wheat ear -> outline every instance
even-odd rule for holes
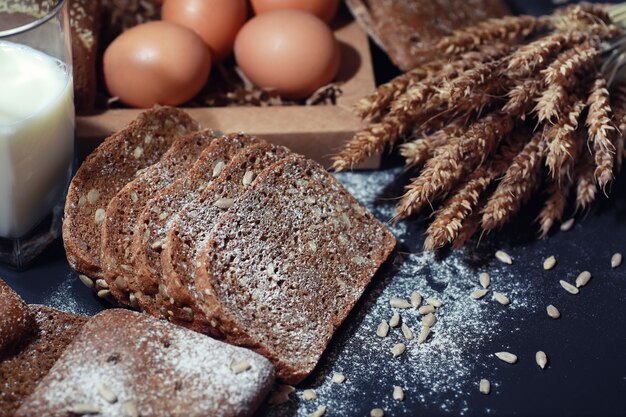
[[[575,180],[576,194],[576,210],[584,210],[595,200],[597,192],[597,187],[595,177],[595,163],[590,152],[584,150],[581,155],[579,162],[576,168]]]

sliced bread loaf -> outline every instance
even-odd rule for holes
[[[259,141],[245,134],[230,134],[215,139],[204,151],[186,175],[180,178],[162,190],[148,202],[138,218],[136,227],[135,236],[131,249],[134,274],[129,281],[129,287],[134,299],[139,303],[140,308],[152,315],[166,317],[167,311],[160,311],[157,305],[156,298],[159,293],[159,286],[162,274],[160,258],[162,250],[171,221],[177,212],[188,203],[200,196],[202,192],[213,180],[217,178],[224,168],[240,150]]]
[[[28,307],[18,294],[13,291],[4,281],[0,280],[0,356],[18,341],[22,338],[31,324],[33,319]]]
[[[196,290],[201,298],[201,305],[208,319],[213,321],[229,343],[249,347],[268,358],[276,368],[278,377],[290,384],[299,383],[313,370],[334,332],[345,319],[380,266],[394,249],[395,239],[391,232],[356,201],[329,173],[316,163],[298,156],[292,156],[274,165],[259,176],[249,191],[234,202],[213,229],[210,239],[197,260],[198,268],[205,270],[195,275]]]
[[[106,139],[86,160],[78,170],[70,185],[66,201],[63,226],[63,240],[68,260],[73,269],[95,279],[103,278],[101,267],[101,226],[105,218],[105,210],[109,202],[123,186],[136,177],[142,170],[158,161],[167,150],[176,138],[199,129],[199,125],[183,111],[168,107],[156,107],[140,114],[128,127]]]
[[[163,303],[171,321],[210,334],[215,334],[214,329],[207,321],[197,305],[197,296],[195,292],[194,277],[197,255],[220,217],[251,185],[255,177],[266,168],[289,155],[290,151],[286,148],[273,145],[264,142],[244,149],[227,166],[215,182],[205,189],[201,196],[188,204],[176,215],[167,234],[166,245],[161,257],[163,274],[162,283]]]
[[[74,415],[97,415],[103,417],[161,417],[250,416],[268,392],[274,379],[273,368],[267,360],[251,351],[226,344],[197,333],[142,314],[126,310],[110,309],[93,317],[31,395],[15,414],[19,417],[45,416],[52,417],[66,417]]]
[[[138,217],[150,199],[155,196],[157,192],[169,185],[179,177],[184,176],[202,152],[216,135],[213,130],[204,130],[178,138],[158,162],[150,166],[140,175],[123,187],[111,200],[107,206],[105,220],[102,226],[102,264],[106,286],[117,301],[122,304],[133,306],[137,305],[134,295],[129,292],[129,282],[134,274],[131,264],[132,253],[131,249]]]
[[[29,309],[34,318],[33,324],[20,343],[0,357],[0,416],[12,416],[25,399],[32,393],[39,382],[48,372],[87,320],[87,318],[63,312],[39,305],[29,305]],[[46,414],[31,414],[31,416],[42,416]]]

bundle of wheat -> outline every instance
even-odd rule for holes
[[[378,88],[376,92],[360,101],[356,110],[370,124],[354,136],[334,159],[334,168],[339,171],[350,168],[367,157],[401,141],[400,152],[409,168],[420,168],[419,175],[411,180],[398,204],[396,219],[402,219],[422,211],[424,207],[438,206],[427,232],[424,249],[433,250],[447,245],[460,246],[480,229],[487,232],[500,228],[542,187],[546,197],[545,204],[537,219],[542,237],[563,217],[570,191],[575,192],[577,209],[585,209],[595,199],[598,188],[605,191],[621,164],[626,130],[626,81],[619,77],[619,68],[626,62],[624,29],[619,24],[626,15],[626,6],[580,4],[560,9],[552,15],[541,17],[521,16],[493,19],[465,29],[441,40],[436,46],[440,59],[405,73]]]

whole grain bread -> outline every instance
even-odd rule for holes
[[[134,274],[129,281],[129,288],[141,309],[154,316],[168,317],[167,310],[159,309],[157,301],[162,272],[160,258],[164,243],[172,220],[177,212],[200,195],[211,182],[218,177],[224,168],[241,149],[257,143],[257,139],[244,134],[228,134],[214,140],[204,151],[186,175],[180,178],[159,192],[147,203],[145,208],[138,217],[135,236],[131,249]]]
[[[34,319],[33,324],[22,338],[20,342],[0,357],[0,416],[7,417],[12,416],[25,399],[32,393],[39,382],[48,372],[87,320],[88,318],[59,311],[48,307],[37,305],[29,305],[28,307]],[[31,416],[42,416],[45,414],[31,414]]]
[[[268,167],[292,153],[287,148],[264,143],[244,148],[225,168],[215,182],[205,189],[201,196],[188,204],[175,216],[167,235],[166,246],[163,251],[161,261],[163,273],[161,289],[163,293],[161,298],[168,313],[170,321],[209,334],[216,334],[213,327],[206,319],[198,307],[194,279],[197,256],[220,217],[239,197],[249,189],[255,177]]]
[[[0,280],[0,355],[21,339],[31,325],[33,318],[27,306],[20,296],[7,285],[4,281]]]
[[[394,249],[395,239],[391,232],[356,201],[329,173],[316,163],[299,156],[292,156],[277,163],[262,173],[247,192],[235,201],[213,229],[210,239],[198,258],[198,267],[207,270],[195,276],[196,290],[201,298],[201,306],[209,320],[213,320],[219,331],[229,343],[249,347],[266,357],[274,364],[279,378],[290,384],[299,383],[313,370],[334,332],[345,319],[380,266]]]
[[[105,220],[102,226],[102,264],[106,285],[118,303],[135,307],[137,303],[133,293],[129,293],[129,282],[134,274],[132,266],[132,255],[131,248],[139,215],[146,206],[147,202],[159,192],[180,177],[184,176],[202,152],[217,135],[213,130],[203,130],[178,138],[158,162],[150,166],[140,175],[123,187],[111,200],[107,206]]]
[[[75,106],[77,114],[84,114],[93,111],[95,107],[97,87],[97,73],[96,69],[98,48],[99,47],[100,15],[101,8],[100,1],[86,0],[70,0],[69,5],[69,12],[71,33],[72,51],[74,98]]]
[[[274,379],[274,370],[267,360],[251,351],[226,344],[200,334],[142,314],[126,310],[111,309],[94,316],[87,324],[32,394],[15,414],[19,417],[45,416],[52,417],[93,414],[103,417],[161,417],[250,416],[268,392]]]
[[[137,176],[145,168],[157,162],[168,149],[175,139],[191,132],[199,130],[200,126],[183,111],[169,107],[156,107],[142,113],[124,129],[106,139],[86,160],[78,170],[69,187],[65,208],[63,226],[63,240],[68,261],[73,269],[94,279],[103,279],[101,265],[101,225],[104,221],[106,208],[110,200],[118,193],[120,189]]]
[[[501,17],[509,12],[503,0],[345,0],[355,17],[375,41],[388,55],[393,63],[403,71],[407,71],[436,57],[437,52],[432,48],[441,37],[452,35],[453,31],[493,17]]]

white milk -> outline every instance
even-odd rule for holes
[[[74,116],[72,80],[63,64],[56,59],[30,48],[0,40],[0,238],[16,238],[24,235],[51,212],[52,208],[60,202],[69,178],[73,156]]]

